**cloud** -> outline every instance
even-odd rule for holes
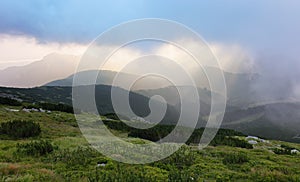
[[[0,69],[3,69],[7,67],[12,66],[24,65],[34,61],[42,59],[46,55],[54,52],[62,54],[81,55],[85,50],[87,46],[73,43],[56,43],[40,44],[36,39],[32,37],[22,36],[0,35]]]
[[[87,43],[91,41],[102,32],[117,24],[134,19],[147,18],[161,18],[173,20],[187,25],[205,37],[209,41],[234,42],[242,43],[257,48],[276,47],[278,43],[283,42],[287,45],[292,42],[291,47],[299,42],[299,38],[298,33],[300,29],[298,22],[300,1],[277,1],[267,0],[254,2],[250,0],[240,1],[218,1],[217,3],[212,1],[198,1],[184,2],[173,0],[168,0],[158,3],[154,1],[125,1],[121,0],[107,1],[78,1],[66,0],[62,1],[44,0],[34,0],[22,1],[14,0],[4,1],[0,1],[0,33],[4,34],[19,35],[24,35],[34,37],[41,42],[72,42]]]
[[[228,45],[220,43],[212,43],[208,45],[200,50],[196,42],[188,39],[179,40],[183,49],[172,44],[168,43],[161,42],[153,44],[152,43],[152,47],[145,50],[145,48],[149,42],[146,41],[142,44],[137,44],[137,46],[130,45],[121,48],[111,56],[107,62],[105,67],[110,70],[119,71],[123,67],[129,64],[129,63],[142,56],[149,55],[156,55],[168,58],[172,61],[190,71],[194,69],[201,69],[194,59],[185,49],[189,48],[198,54],[204,59],[199,60],[202,66],[207,67],[218,67],[217,62],[212,60],[216,56],[221,69],[228,72],[248,73],[253,71],[254,63],[253,57],[248,50],[244,49],[240,46],[236,45]],[[170,68],[170,62],[163,62],[160,60],[152,60],[152,66],[157,65],[152,69],[165,69]],[[116,46],[99,46],[96,50],[112,49],[113,50],[118,48]],[[145,66],[137,63],[136,69],[141,69]],[[156,64],[155,61],[159,61]]]
[[[259,77],[251,87],[261,99],[270,100],[277,100],[289,98],[293,98],[300,99],[300,62],[293,55],[289,57],[285,55],[277,54],[263,53],[253,53],[240,45],[236,44],[229,44],[217,42],[212,42],[208,45],[219,60],[220,66],[224,71],[239,73],[258,73]],[[171,44],[162,43],[149,46],[142,45],[130,46],[126,46],[120,49],[114,54],[110,58],[102,68],[108,70],[119,71],[125,66],[132,66],[132,69],[125,69],[132,73],[141,72],[150,68],[156,70],[167,71],[171,74],[178,77],[178,79],[183,78],[178,73],[178,68],[169,62],[162,59],[153,60],[151,63],[143,61],[139,62],[133,62],[140,57],[149,54],[161,55],[173,60],[178,64],[190,71],[199,73],[199,67],[195,63],[192,57],[188,55],[181,49]],[[63,54],[82,55],[88,46],[84,44],[68,43],[52,43],[42,44],[33,37],[4,35],[0,35],[0,70],[10,66],[23,65],[41,59],[46,55],[55,52]],[[195,48],[195,42],[186,39],[182,40],[182,45]],[[201,63],[205,66],[214,66],[205,56]],[[109,45],[103,45],[97,50],[110,49],[116,49],[116,47]],[[90,65],[89,69],[97,69],[97,67]],[[184,79],[181,83],[185,83]],[[201,49],[198,53],[201,54]]]
[[[41,59],[46,55],[54,52],[62,54],[67,54],[81,56],[88,47],[88,44],[66,43],[54,43],[41,44],[35,37],[21,36],[16,36],[0,34],[0,48],[1,52],[0,57],[0,69],[2,69],[10,66],[23,65]],[[174,60],[186,68],[191,70],[196,67],[199,69],[192,57],[188,55],[181,49],[171,44],[162,43],[153,44],[151,49],[145,50],[147,40],[145,44],[129,45],[120,49],[111,56],[104,67],[106,69],[117,71],[130,62],[145,54],[153,54],[167,57],[172,60]],[[210,43],[210,47],[219,60],[222,69],[231,72],[250,72],[253,65],[253,59],[251,55],[248,51],[237,45],[228,45],[220,43]],[[186,39],[181,41],[183,46],[187,46],[194,49],[196,44],[190,40]],[[208,59],[204,58],[201,62],[204,66],[216,66]],[[117,49],[111,45],[104,45],[98,48],[100,51],[104,49]],[[166,68],[170,65],[164,65]],[[161,64],[160,67],[164,67]]]
[[[239,73],[246,73],[253,72],[254,66],[255,65],[253,56],[248,50],[238,45],[229,44],[213,42],[207,45],[214,55],[218,59],[218,63],[221,69],[228,72]],[[177,60],[183,64],[190,69],[197,66],[192,62],[194,62],[193,58],[189,56],[181,49],[173,45],[169,44],[164,44],[156,49],[156,53],[160,55],[166,55],[171,59]],[[195,52],[199,52],[200,56],[206,56],[200,61],[203,66],[219,67],[215,62],[210,59],[212,55],[206,52],[208,50],[203,49],[204,52],[198,51]],[[182,47],[186,46],[193,49],[199,48],[195,46],[197,43],[191,40],[182,40]]]
[[[113,3],[109,1],[70,1],[72,0],[59,1],[45,0],[41,1],[37,0],[23,1],[12,0],[10,1],[0,1],[0,33],[14,35],[22,35],[36,38],[40,43],[57,42],[65,42],[88,43],[105,30],[123,21],[129,20],[128,16],[135,17],[132,15],[138,13],[141,9],[141,3],[135,2],[125,2],[121,0],[118,0]]]
[[[104,70],[108,70],[119,71],[125,67],[131,62],[137,59],[143,55],[142,51],[137,49],[129,48],[124,48],[120,49],[116,52],[108,59],[106,63],[103,67]]]
[[[293,96],[297,99],[300,99],[300,83],[299,83],[295,85],[293,89],[293,94],[292,92]]]
[[[283,56],[279,54],[275,54],[271,55],[267,53],[263,54],[260,54],[255,57],[256,70],[260,76],[252,87],[258,94],[262,98],[272,100],[296,99],[300,100],[299,87],[300,89],[300,64],[299,60],[287,56]]]
[[[243,48],[239,45],[233,44],[211,43],[211,48],[213,52],[219,60],[220,65],[222,69],[229,72],[238,73],[246,73],[255,72],[255,70],[253,70],[255,66],[255,62],[253,56],[247,49]]]

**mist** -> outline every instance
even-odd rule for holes
[[[300,82],[300,64],[299,60],[294,59],[290,57],[277,55],[270,55],[264,54],[258,56],[255,61],[255,69],[254,71],[258,73],[258,76],[250,87],[254,91],[258,101],[266,102],[287,101],[285,102],[294,101],[300,101],[300,94],[299,90]]]

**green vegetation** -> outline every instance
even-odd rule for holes
[[[99,153],[95,150],[89,147],[81,147],[79,146],[74,149],[65,149],[57,151],[52,157],[53,162],[61,162],[65,163],[67,167],[74,167],[72,168],[81,167],[86,167],[90,164],[91,164],[93,160],[91,160],[95,157],[99,156]]]
[[[278,148],[274,148],[273,151],[275,154],[284,155],[291,155],[291,150],[284,149]]]
[[[200,151],[196,144],[203,129],[196,130],[192,135],[194,138],[190,139],[187,145],[183,145],[179,150],[167,158],[153,163],[142,165],[135,165],[119,163],[104,156],[91,147],[82,136],[74,118],[73,114],[64,112],[54,111],[50,113],[34,112],[13,112],[6,109],[8,106],[0,106],[0,124],[7,123],[11,121],[31,121],[40,127],[40,135],[33,137],[16,139],[9,137],[3,137],[0,142],[0,181],[299,181],[300,177],[300,155],[290,155],[283,154],[279,155],[273,152],[273,148],[288,149],[299,149],[300,145],[298,144],[276,141],[269,141],[269,143],[261,143],[254,145],[252,149],[240,146],[239,142],[246,143],[245,137],[242,133],[231,130],[220,130],[211,145]],[[134,130],[123,122],[103,117],[104,123],[111,131],[124,139],[136,143],[151,142],[140,139],[132,134],[139,134],[146,130]],[[147,129],[150,137],[150,131],[159,132],[152,136],[165,135],[168,131],[172,130],[173,126],[164,125],[166,126],[156,126],[155,129]],[[21,110],[23,106],[11,106],[8,108]],[[103,162],[106,166],[98,166]]]
[[[253,146],[247,142],[247,141],[232,137],[226,136],[222,136],[218,135],[211,141],[210,145],[216,146],[221,145],[225,145],[235,147],[245,148],[249,149],[253,149]]]
[[[22,104],[20,101],[6,97],[0,97],[0,104],[6,105],[17,106],[21,106]]]
[[[174,128],[174,126],[172,125],[157,125],[148,129],[140,129],[132,128],[124,123],[122,122],[108,120],[104,120],[103,122],[108,128],[125,132],[128,132],[128,136],[131,137],[140,138],[148,140],[155,142],[158,141],[169,134]],[[243,133],[228,129],[220,129],[217,133],[215,137],[211,142],[210,145],[216,146],[221,145],[226,145],[234,147],[239,147],[244,148],[251,149],[253,148],[251,144],[247,143],[247,141],[238,139],[239,138],[235,138],[232,136],[245,136]],[[204,130],[204,128],[199,128],[201,129],[195,129],[186,144],[195,144],[199,143]],[[183,126],[182,128],[178,130],[177,136],[182,136],[186,129]]]
[[[230,153],[226,155],[225,156],[223,160],[223,162],[225,165],[232,164],[242,164],[246,162],[249,162],[249,159],[247,155],[243,153]]]
[[[300,143],[299,137],[294,137],[299,134],[300,129],[298,112],[300,108],[300,102],[294,102],[292,103],[277,103],[251,107],[247,108],[231,107],[231,104],[227,105],[226,111],[222,125],[222,127],[240,131],[245,133],[270,139]],[[57,103],[65,104],[70,106],[72,103],[72,87],[56,86],[51,87],[47,86],[41,86],[43,87],[27,88],[14,88],[0,87],[0,92],[3,97],[9,97],[14,99],[23,100],[22,104],[27,103]],[[168,86],[165,91],[164,89],[138,91],[139,95],[131,91],[130,94],[132,99],[130,102],[135,113],[141,116],[147,116],[150,112],[148,105],[149,99],[141,95],[151,96],[161,94],[172,101],[175,89],[170,89]],[[107,85],[97,85],[95,88],[96,97],[95,97],[99,112],[103,115],[108,114],[112,114],[112,119],[117,119],[113,115],[114,110],[110,99],[111,87]],[[203,120],[207,120],[210,109],[209,105],[210,101],[210,93],[208,90],[199,91],[204,104],[201,105],[201,115]],[[175,117],[178,113],[176,107],[168,107],[170,110],[165,117],[164,124],[174,124]],[[241,101],[235,99],[227,101],[230,103],[237,103]],[[120,93],[126,90],[119,89]],[[283,121],[285,124],[281,125]]]
[[[294,149],[297,150],[299,149],[288,145],[283,144],[279,147],[281,148],[274,148],[273,151],[274,153],[282,155],[296,155],[296,153],[292,153],[293,148]]]
[[[0,97],[0,104],[4,105],[15,106],[22,106],[25,108],[30,109],[34,108],[36,109],[40,109],[52,111],[59,111],[63,112],[72,113],[77,112],[75,113],[79,113],[81,112],[77,109],[75,109],[71,106],[67,104],[61,103],[56,103],[41,101],[43,102],[33,102],[34,100],[26,98],[25,97],[25,101],[20,101],[12,98],[6,97]],[[32,102],[34,103],[31,103]]]
[[[17,149],[17,153],[28,155],[37,156],[42,156],[50,153],[54,151],[55,147],[47,140],[40,140],[38,141],[32,141],[28,143],[20,144],[18,143],[16,147]]]
[[[117,114],[113,113],[108,113],[103,115],[105,116],[105,117],[109,119],[118,120],[120,120],[119,116],[121,116],[121,118],[126,120],[130,120],[128,117],[121,115],[118,116]]]
[[[9,136],[7,137],[18,138],[25,138],[38,136],[41,132],[41,130],[40,125],[35,123],[31,121],[14,120],[12,121],[0,123],[0,133]]]
[[[29,109],[34,108],[38,109],[41,108],[45,110],[56,111],[58,111],[70,113],[74,113],[74,111],[73,107],[65,104],[59,103],[58,104],[45,102],[42,102],[33,104],[27,105],[24,106],[24,107]],[[80,112],[76,110],[76,113],[78,113]]]

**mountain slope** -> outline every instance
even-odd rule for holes
[[[80,83],[75,84],[78,85],[91,85],[95,84],[100,85],[112,85],[114,77],[117,75],[117,72],[110,71],[108,70],[104,70],[100,72],[97,70],[90,70],[88,71],[84,71],[77,73],[76,72],[76,76],[80,78]],[[73,74],[68,77],[63,79],[57,80],[55,80],[44,85],[45,86],[59,86],[68,87],[72,86],[73,82],[73,79],[75,74]],[[127,82],[131,80],[135,80],[138,76],[131,74],[124,73],[120,73],[119,75],[121,84],[116,86],[122,87],[122,83]],[[96,83],[93,83],[91,82],[91,78],[95,78],[96,77],[98,78]]]
[[[227,128],[234,129],[243,132],[247,134],[256,135],[268,138],[276,139],[280,140],[296,142],[300,142],[299,138],[296,137],[300,134],[300,116],[299,112],[300,108],[300,103],[282,103],[270,104],[259,106],[254,107],[246,109],[242,109],[228,112],[226,112],[223,120],[222,127]]]
[[[34,138],[13,140],[11,139],[0,140],[0,179],[3,181],[100,181],[121,181],[160,181],[299,181],[300,177],[299,171],[300,165],[300,159],[299,154],[297,155],[274,153],[274,151],[289,147],[300,150],[300,145],[298,144],[270,140],[256,144],[253,149],[249,149],[223,145],[209,146],[200,151],[196,145],[185,145],[174,154],[162,160],[153,163],[141,165],[135,165],[117,162],[105,156],[93,148],[82,135],[72,114],[60,112],[45,113],[39,112],[13,112],[7,110],[7,106],[0,105],[0,123],[12,120],[20,120],[33,121],[40,124],[42,134]],[[128,134],[119,130],[109,130],[115,135],[119,137],[123,140],[135,144],[143,144],[151,142],[138,138],[129,137]],[[39,151],[50,151],[44,150],[46,146],[51,149],[54,145],[54,150],[46,154],[42,153],[39,156]],[[128,156],[128,152],[124,150],[123,154],[118,154],[118,157]],[[144,153],[139,153],[133,157],[140,157],[145,158]],[[245,140],[245,137],[240,136],[239,140]],[[99,167],[99,162],[106,165]],[[42,144],[47,143],[51,145],[42,145]],[[22,109],[20,108],[12,107],[16,109]]]
[[[242,107],[246,107],[250,104],[257,102],[255,92],[252,88],[252,83],[253,85],[259,76],[255,74],[247,74],[223,72],[227,87],[228,104],[235,106]],[[147,95],[146,92],[156,89],[160,89],[166,87],[172,88],[171,84],[160,78],[156,77],[146,77],[148,78],[139,79],[135,84],[132,89],[141,93]],[[102,70],[101,73],[101,77],[98,77],[96,85],[97,84],[112,85],[114,77],[116,76],[117,72]],[[89,85],[95,83],[90,83],[90,79],[97,76],[98,72],[95,70],[91,70],[87,71],[76,73],[83,81],[78,85]],[[126,73],[119,73],[121,80],[116,86],[124,88],[124,83],[131,83],[135,81],[139,78],[139,75],[132,74]],[[72,83],[74,75],[68,77],[63,79],[52,81],[44,85],[46,86],[72,86]],[[199,73],[196,82],[198,87],[203,93],[207,95],[204,91],[210,88],[204,73]],[[210,75],[214,75],[215,72],[219,72],[218,68],[208,67],[207,66],[206,70]],[[183,80],[181,80],[182,83],[187,83]],[[180,75],[176,75],[180,80]],[[210,101],[206,101],[206,103],[210,103]],[[179,86],[185,86],[184,84]]]
[[[299,138],[300,130],[300,116],[299,112],[300,108],[300,103],[278,103],[276,104],[269,104],[245,109],[233,108],[231,107],[227,108],[222,125],[222,128],[234,129],[250,135],[255,135],[272,139],[276,139],[285,141],[300,142]],[[0,96],[11,97],[24,100],[30,102],[37,102],[41,101],[54,102],[63,102],[68,104],[72,103],[71,97],[72,87],[40,87],[28,89],[8,88],[1,87],[0,90]],[[102,115],[103,114],[114,112],[110,98],[110,94],[111,86],[99,85],[96,88],[96,101],[98,105],[98,109]],[[142,95],[131,92],[130,101],[132,108],[138,115],[143,116],[149,114],[149,98]],[[163,123],[168,124],[173,124],[177,122],[179,110],[176,105],[169,104]],[[201,127],[206,122],[199,118],[198,127]],[[205,102],[201,102],[201,107],[205,106]],[[119,88],[120,93],[126,91],[120,88]],[[204,115],[208,113],[200,113]]]
[[[72,86],[73,84],[73,80],[74,76],[77,76],[77,78],[80,78],[80,82],[75,84],[78,85],[91,85],[95,84],[100,85],[98,84],[105,85],[111,85],[123,88],[127,88],[127,83],[135,83],[133,86],[132,90],[158,88],[164,87],[168,85],[163,81],[159,78],[155,77],[148,77],[145,79],[139,79],[139,75],[132,74],[128,73],[118,72],[107,70],[87,70],[89,71],[84,71],[73,74],[66,78],[55,80],[44,85],[45,86]],[[117,75],[118,77],[119,81],[114,83],[114,79]],[[92,78],[97,78],[97,79],[96,83],[92,83]]]
[[[69,55],[53,54],[49,54],[43,58],[43,59],[24,66],[10,67],[6,69],[0,71],[0,86],[19,87],[34,87],[42,85],[51,81],[59,79],[64,78],[74,73],[79,60],[79,57]]]
[[[26,102],[42,102],[59,103],[61,102],[70,105],[72,104],[72,87],[47,87],[25,88],[12,88],[0,87],[0,97],[10,97],[16,99],[22,100]],[[105,85],[97,85],[95,88],[95,96],[98,112],[103,115],[105,114],[114,113],[114,111],[111,99],[111,91],[112,87]],[[149,102],[149,98],[133,92],[129,92],[129,99],[130,105],[135,114],[142,117],[150,114]],[[178,117],[178,113],[174,107],[170,105],[167,105],[166,115],[161,123],[168,124],[176,124]],[[120,95],[124,95],[127,91],[121,88],[115,87],[115,91]],[[91,86],[79,86],[78,90],[79,89],[83,91],[89,90],[91,89],[86,88]],[[161,107],[162,103],[156,101],[155,104]],[[82,107],[86,109],[85,111],[89,112],[91,110],[87,107]],[[118,113],[125,115],[129,113]]]

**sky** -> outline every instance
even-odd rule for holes
[[[135,19],[148,18],[159,18],[172,20],[183,24],[191,28],[201,35],[212,47],[222,59],[240,60],[247,65],[256,64],[252,67],[273,63],[276,69],[280,69],[282,63],[289,69],[299,68],[300,30],[300,1],[294,0],[242,0],[221,0],[199,1],[194,0],[182,1],[177,0],[153,1],[138,0],[126,1],[122,0],[108,1],[50,0],[30,0],[26,1],[12,0],[1,0],[0,5],[0,69],[15,65],[22,65],[39,59],[52,52],[58,52],[68,54],[81,55],[85,50],[88,44],[104,31],[118,24]],[[260,61],[252,63],[253,59]],[[227,65],[235,65],[234,62]]]

